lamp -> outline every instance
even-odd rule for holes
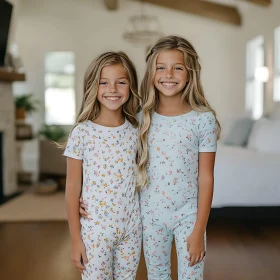
[[[269,78],[269,71],[268,67],[262,66],[264,67],[259,67],[255,69],[255,79],[259,81],[264,83],[267,82],[268,82]]]

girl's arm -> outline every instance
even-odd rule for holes
[[[194,230],[205,233],[211,208],[212,200],[213,196],[214,182],[214,170],[215,158],[216,152],[199,152],[198,175],[198,206],[197,219],[196,224]]]
[[[212,112],[206,112],[200,115],[198,125],[199,149],[198,166],[198,205],[196,221],[193,231],[187,239],[188,249],[190,257],[190,266],[191,266],[203,260],[205,252],[204,236],[210,212],[212,202],[214,183],[214,168],[217,144],[217,129],[216,118]]]
[[[67,167],[66,190],[66,204],[68,220],[72,244],[72,259],[75,265],[81,273],[85,268],[84,263],[87,263],[86,251],[80,234],[81,229],[79,213],[79,200],[81,191],[82,181],[82,160],[67,157]]]
[[[79,206],[79,200],[81,191],[82,181],[82,160],[75,159],[67,157],[67,166],[66,189],[66,200],[67,214],[70,232],[72,242],[76,240],[81,240],[80,234],[81,226],[80,227]]]
[[[196,223],[194,228],[191,234],[187,239],[187,243],[189,255],[190,266],[192,266],[199,262],[203,260],[205,254],[204,237],[209,216],[212,202],[214,182],[214,174],[215,152],[199,152],[198,175],[198,207]]]

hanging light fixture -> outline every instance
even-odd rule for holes
[[[145,15],[143,11],[143,4],[141,0],[141,11],[139,15],[136,15],[129,17],[128,23],[123,34],[124,39],[132,44],[140,46],[148,46],[152,44],[161,37],[163,36],[163,33],[161,32],[161,28],[159,20],[155,16]]]

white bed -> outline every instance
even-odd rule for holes
[[[272,154],[264,153],[236,146],[227,146],[220,144],[217,151],[215,169],[215,181],[214,194],[212,208],[229,207],[249,207],[272,206],[280,206],[280,154]]]

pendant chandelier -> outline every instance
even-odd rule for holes
[[[143,4],[141,0],[141,6],[142,8],[140,14],[129,17],[129,19],[127,25],[123,34],[123,38],[127,41],[134,45],[139,46],[148,46],[152,44],[165,34],[161,33],[161,28],[160,23],[157,17],[155,16],[145,15],[143,11]]]

